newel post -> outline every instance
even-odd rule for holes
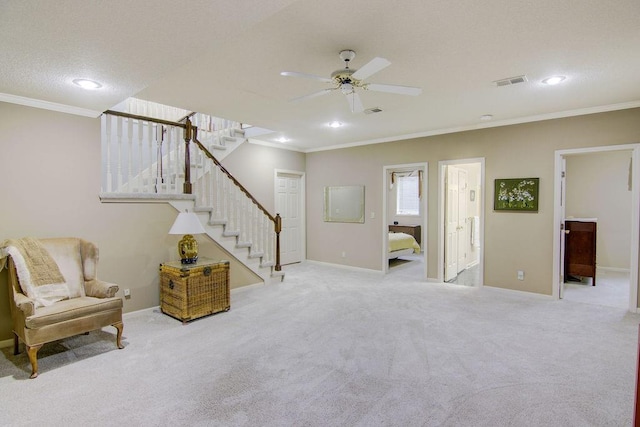
[[[275,218],[276,247],[276,254],[275,271],[281,271],[280,258],[280,234],[282,227],[282,219],[278,212]]]
[[[190,181],[190,150],[189,143],[192,138],[192,124],[189,118],[187,118],[184,132],[185,148],[185,181],[183,185],[183,194],[192,194],[192,184]]]

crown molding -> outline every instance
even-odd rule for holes
[[[341,149],[410,139],[433,136],[462,132],[481,129],[499,127],[541,121],[563,118],[607,112],[635,108],[640,108],[640,101],[634,101],[623,103],[592,107],[523,117],[496,121],[486,123],[464,126],[433,130],[417,133],[394,136],[351,143],[317,148],[313,148],[302,151],[308,153]]]
[[[100,116],[102,112],[68,105],[30,98],[4,93],[0,93],[0,101],[10,103],[22,105],[36,108],[43,109],[87,117],[96,118]]]

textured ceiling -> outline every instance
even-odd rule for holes
[[[519,0],[458,1],[406,0],[397,3],[386,0],[267,0],[253,1],[193,0],[189,1],[153,0],[90,2],[83,0],[0,0],[0,100],[19,102],[29,99],[60,104],[99,113],[131,96],[239,121],[274,130],[261,138],[272,142],[281,135],[291,140],[282,145],[306,151],[341,145],[386,140],[640,106],[640,3],[636,0],[603,1]],[[416,97],[368,91],[360,94],[365,108],[382,108],[379,114],[351,113],[340,91],[295,103],[288,100],[326,88],[323,82],[280,76],[281,71],[296,71],[326,76],[343,65],[337,54],[343,49],[353,49],[358,53],[351,65],[355,70],[377,56],[387,58],[392,64],[366,81],[422,87],[422,94]],[[84,91],[69,83],[79,77],[91,78],[105,85],[98,91]],[[492,81],[525,74],[528,82],[498,88]],[[540,80],[555,73],[568,77],[560,86],[545,86]],[[334,119],[345,124],[338,130],[325,126]],[[479,120],[486,113],[494,116],[490,122]]]

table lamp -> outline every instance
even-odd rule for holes
[[[180,212],[170,229],[169,234],[176,235],[184,235],[178,244],[178,252],[181,258],[181,264],[192,264],[197,262],[198,256],[198,246],[197,242],[193,236],[193,234],[202,234],[206,232],[196,214],[192,212]]]

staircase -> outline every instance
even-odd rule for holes
[[[280,217],[271,215],[260,204],[219,162],[218,157],[223,157],[245,141],[243,130],[236,124],[200,114],[189,114],[182,123],[113,111],[103,113],[102,123],[103,159],[101,200],[105,202],[116,201],[138,202],[153,199],[166,201],[179,211],[189,210],[197,214],[209,237],[231,256],[247,266],[267,284],[275,280],[283,280],[284,275],[279,266],[279,245]],[[191,118],[204,128],[192,125]]]

